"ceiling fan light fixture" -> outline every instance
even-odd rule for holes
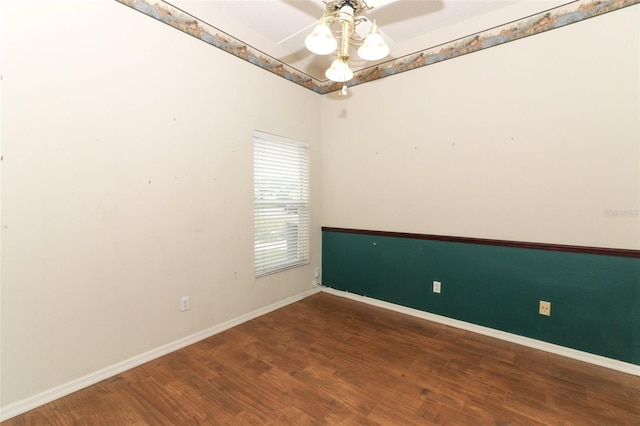
[[[353,72],[346,61],[340,58],[336,58],[333,62],[330,67],[326,70],[325,74],[328,79],[332,81],[339,82],[345,82],[351,80],[353,77]]]
[[[333,35],[331,29],[325,24],[323,19],[305,39],[305,45],[309,51],[315,54],[322,55],[327,55],[335,51],[337,47],[337,41]]]
[[[380,33],[379,32],[377,24],[374,23],[371,32],[368,34],[363,43],[358,50],[359,57],[365,60],[372,61],[381,59],[387,56],[390,50],[384,41]]]
[[[325,75],[329,80],[340,83],[347,82],[355,76],[348,63],[351,55],[350,50],[352,46],[360,46],[358,53],[363,60],[374,61],[382,59],[388,55],[390,50],[385,42],[375,21],[361,15],[365,11],[372,9],[365,0],[323,0],[327,10],[311,33],[305,37],[305,45],[312,53],[320,55],[327,55],[333,52],[337,52],[335,58],[330,67],[326,70]],[[356,30],[366,26],[358,27],[365,23],[370,24],[371,28],[368,35],[364,37],[365,32],[361,33]],[[379,0],[390,2],[391,0]],[[334,27],[333,32],[330,27]]]

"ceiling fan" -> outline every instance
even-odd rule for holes
[[[325,73],[326,77],[330,80],[343,83],[353,78],[353,73],[348,64],[350,57],[350,45],[358,46],[358,57],[369,61],[382,59],[388,55],[390,51],[389,44],[393,45],[393,41],[381,31],[375,20],[371,20],[364,14],[376,7],[381,7],[398,0],[323,0],[325,7],[325,11],[319,22],[315,22],[281,41],[276,44],[285,47],[295,43],[299,46],[301,35],[305,35],[304,44],[308,50],[315,54],[322,55],[337,54],[335,59]],[[309,34],[309,30],[312,26],[316,27]],[[345,85],[342,92],[347,91]]]

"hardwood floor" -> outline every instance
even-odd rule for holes
[[[172,425],[199,424],[226,425],[279,424],[398,425],[431,424],[474,425],[480,424],[621,425],[640,425],[640,378],[337,297],[321,293],[268,314],[4,422],[3,426],[24,425]]]

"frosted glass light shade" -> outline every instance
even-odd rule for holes
[[[353,71],[349,68],[348,63],[340,59],[334,60],[329,69],[325,73],[326,77],[330,80],[337,82],[345,82],[353,78]]]
[[[337,47],[337,40],[333,36],[330,28],[326,25],[321,23],[317,26],[314,29],[305,39],[305,46],[313,53],[320,55],[326,55],[335,51]]]
[[[389,47],[385,43],[381,35],[376,32],[371,32],[365,39],[363,43],[358,50],[358,54],[362,59],[370,61],[377,60],[381,59],[385,57],[389,54]]]

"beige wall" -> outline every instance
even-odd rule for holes
[[[2,208],[1,403],[3,407],[181,338],[310,290],[314,266],[320,265],[319,96],[111,0],[7,2],[3,11],[2,124]],[[253,278],[252,131],[256,129],[310,142],[312,163],[312,264],[257,280]],[[191,297],[191,309],[183,314],[178,308],[181,296]]]
[[[640,8],[634,6],[580,23],[353,88],[347,102],[328,95],[322,99],[323,133],[323,222],[325,226],[633,249],[640,249],[640,40]]]

